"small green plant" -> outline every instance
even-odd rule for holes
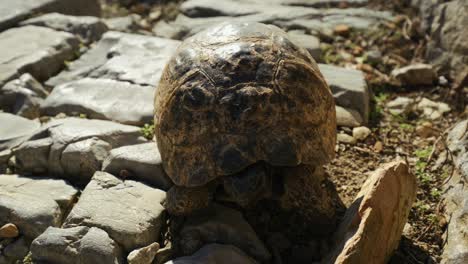
[[[154,135],[154,124],[145,124],[140,130],[143,136],[148,139],[152,139]]]
[[[432,188],[431,191],[431,193],[430,193],[433,198],[435,199],[439,199],[442,194],[442,193],[439,189],[435,188]]]
[[[432,151],[432,147],[431,146],[429,147],[425,147],[427,148],[415,150],[414,154],[420,159],[427,159],[430,155]]]
[[[87,115],[83,113],[80,113],[79,116],[79,118],[86,119],[87,119]]]
[[[432,182],[433,181],[433,177],[426,171],[427,167],[427,160],[430,155],[432,151],[432,147],[427,147],[423,149],[414,150],[414,154],[418,159],[416,162],[415,167],[416,171],[416,175],[421,182],[422,184],[426,185]]]
[[[415,209],[419,212],[417,213],[423,214],[431,208],[430,205],[423,203],[423,201],[417,201],[414,205]]]
[[[376,103],[380,105],[381,105],[389,98],[389,94],[387,93],[382,92],[380,93],[375,96]]]
[[[402,123],[400,124],[399,125],[400,129],[404,131],[410,132],[414,131],[414,126],[412,124],[406,123]]]

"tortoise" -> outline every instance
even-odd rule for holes
[[[234,23],[230,22],[211,27],[185,40],[179,47],[164,69],[155,96],[155,135],[165,171],[178,188],[198,188],[224,176],[235,175],[255,163],[264,162],[272,166],[296,166],[300,164],[319,166],[329,162],[334,156],[336,120],[333,96],[316,63],[307,51],[289,40],[287,34],[276,26],[257,23]],[[240,182],[236,186],[246,186]],[[243,177],[250,181],[251,177]]]

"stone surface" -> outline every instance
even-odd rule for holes
[[[350,109],[356,111],[360,114],[363,124],[368,122],[370,107],[370,93],[366,83],[364,73],[358,70],[348,69],[331,65],[319,64],[319,68],[331,89],[337,105],[346,109]]]
[[[398,161],[386,164],[371,174],[362,187],[356,198],[347,211],[341,223],[333,237],[333,241],[334,247],[331,251],[330,255],[324,259],[324,263],[386,263],[392,255],[394,250],[398,247],[401,235],[409,214],[413,202],[416,196],[416,177],[410,174],[408,166],[405,163]]]
[[[355,127],[352,132],[353,136],[356,140],[360,140],[361,141],[366,139],[372,132],[369,128],[365,127]]]
[[[114,175],[119,175],[121,171],[126,170],[130,175],[130,179],[134,179],[148,183],[162,190],[167,191],[172,186],[172,182],[165,173],[163,167],[160,155],[156,143],[152,142],[147,143],[122,147],[111,150],[110,154],[103,163],[102,170],[110,173]]]
[[[443,114],[450,111],[451,110],[449,106],[445,103],[432,101],[426,98],[422,98],[418,103],[416,106],[417,110],[421,111],[423,116],[433,120],[437,119],[443,116]]]
[[[33,239],[38,236],[49,226],[60,226],[65,213],[69,210],[78,193],[76,189],[62,180],[39,177],[29,178],[16,175],[0,175],[0,225],[11,223],[17,226],[20,231],[21,235],[29,239]]]
[[[360,126],[364,124],[364,122],[359,112],[356,111],[351,109],[347,109],[339,106],[336,106],[336,114],[337,124],[338,126],[351,127],[356,127]]]
[[[150,264],[152,263],[154,259],[156,254],[160,247],[158,243],[155,242],[147,246],[133,251],[127,256],[127,260],[128,264]]]
[[[230,245],[214,244],[209,244],[204,246],[194,254],[190,256],[178,258],[167,262],[164,264],[217,264],[221,263],[226,264],[253,264],[258,263],[243,252],[239,249],[235,247]]]
[[[64,67],[64,61],[73,59],[78,48],[79,41],[76,37],[69,33],[55,31],[48,28],[33,26],[24,26],[26,27],[14,28],[0,33],[0,50],[7,50],[9,51],[0,53],[0,87],[10,80],[18,77],[23,73],[27,72],[40,81],[45,80],[54,75]]]
[[[211,243],[217,243],[233,245],[241,249],[251,256],[260,261],[265,261],[269,260],[271,256],[267,249],[250,225],[245,221],[241,213],[233,209],[215,204],[201,212],[188,217],[180,232],[180,246],[184,255],[192,255],[204,245]]]
[[[343,23],[347,25],[351,28],[364,29],[376,23],[391,19],[390,13],[375,11],[363,8],[332,9],[318,9],[301,6],[297,6],[290,0],[288,5],[280,6],[281,2],[269,3],[258,1],[244,1],[226,0],[221,4],[215,0],[191,0],[183,3],[181,7],[181,13],[177,16],[176,20],[170,23],[159,23],[153,30],[157,35],[167,37],[174,37],[178,39],[182,39],[195,34],[215,24],[228,21],[237,22],[257,22],[275,25],[285,29],[292,28],[306,30],[312,32],[322,32],[332,30],[335,26]],[[313,6],[312,2],[316,4],[324,4],[323,1],[302,1],[302,5],[309,6]]]
[[[63,31],[71,33],[78,36],[82,42],[89,43],[99,40],[101,37],[108,29],[105,23],[100,20],[99,18],[91,16],[75,16],[65,15],[57,13],[50,13],[38,17],[32,18],[22,22],[20,25],[32,25],[46,27],[59,31]]]
[[[354,137],[345,133],[338,133],[337,136],[337,141],[340,143],[350,144],[352,145],[356,144],[357,141],[356,140]]]
[[[413,64],[413,65],[409,65],[402,68],[397,69],[393,70],[391,74],[393,78],[399,81],[404,85],[416,86],[419,85],[432,85],[437,79],[437,75],[430,64]]]
[[[138,22],[142,19],[140,15],[134,14],[130,14],[130,15],[122,17],[118,17],[106,19],[105,18],[104,22],[110,30],[117,31],[126,32],[131,33],[136,31],[140,28],[138,24]]]
[[[92,120],[77,118],[66,118],[53,120],[43,125],[41,129],[31,136],[29,140],[20,145],[14,152],[18,168],[23,171],[40,173],[47,171],[53,175],[67,178],[73,182],[84,183],[88,182],[94,171],[100,169],[100,165],[109,150],[120,146],[137,144],[146,141],[140,135],[140,127],[124,125],[108,121],[98,120]]]
[[[165,220],[164,209],[161,204],[165,198],[165,192],[135,181],[129,180],[124,181],[112,175],[105,172],[96,172],[90,182],[83,191],[79,200],[65,220],[64,227],[85,226],[94,227],[98,227],[106,231],[112,239],[116,241],[127,252],[150,244],[158,239],[161,226]]]
[[[125,124],[138,125],[142,125],[151,121],[153,114],[153,103],[154,87],[137,85],[126,82],[122,82],[109,79],[102,79],[84,78],[76,81],[72,81],[56,87],[46,99],[41,106],[41,112],[46,115],[54,116],[60,113],[71,115],[75,113],[85,114],[89,118],[110,120]]]
[[[14,238],[18,237],[19,233],[19,231],[16,225],[12,223],[8,223],[0,227],[0,238]]]
[[[100,16],[100,6],[98,0],[82,0],[78,1],[72,0],[23,0],[19,1],[15,0],[3,0],[0,4],[0,31],[13,26],[22,20],[28,17],[38,13],[58,12],[63,14],[76,15],[80,16],[85,15]]]
[[[101,79],[111,79],[117,81],[128,82],[132,84],[152,87],[154,90],[154,85],[158,83],[163,69],[172,54],[180,43],[179,41],[172,40],[155,37],[124,33],[111,31],[104,34],[101,40],[97,45],[75,61],[70,64],[67,70],[52,78],[46,82],[47,85],[53,87],[70,81],[79,80],[86,77]]]
[[[468,215],[468,192],[467,188],[468,178],[468,120],[465,119],[457,124],[449,133],[447,139],[448,146],[455,158],[455,162],[457,169],[455,174],[444,187],[446,191],[444,196],[447,218],[449,221],[445,236],[446,240],[444,246],[441,263],[446,264],[459,264],[468,262],[468,233],[466,227],[468,223],[466,216]]]
[[[190,187],[201,186],[217,177],[234,174],[259,161],[264,161],[275,166],[295,166],[302,163],[309,164],[324,164],[334,157],[335,138],[327,136],[335,134],[336,126],[334,103],[331,92],[313,59],[307,51],[295,45],[287,38],[287,34],[276,27],[257,23],[222,23],[184,41],[165,69],[155,96],[155,135],[166,172],[176,185]]]
[[[402,97],[400,96],[396,98],[387,103],[386,106],[393,115],[397,115],[406,114],[410,113],[414,106],[415,102],[415,100],[411,98],[407,97]]]
[[[14,147],[20,144],[30,135],[31,135],[40,127],[40,123],[36,120],[30,120],[14,115],[7,113],[0,113],[0,151],[3,150]]]
[[[292,31],[288,31],[288,35],[291,40],[292,41],[297,45],[306,49],[314,59],[317,62],[323,62],[322,51],[320,47],[320,39],[315,36],[306,34],[302,31],[294,30]]]
[[[465,15],[468,11],[468,3],[464,0],[434,1],[412,0],[413,5],[421,11],[423,31],[428,34],[430,40],[427,46],[425,57],[429,61],[436,66],[437,70],[442,74],[449,74],[454,78],[468,63],[468,56],[466,51],[468,48],[468,32],[464,29],[464,25],[468,24],[468,17]]]
[[[38,81],[28,73],[25,73],[18,78],[7,83],[2,87],[0,87],[0,108],[4,111],[32,119],[39,117],[39,106],[48,93]]]
[[[80,264],[85,263],[94,264],[109,263],[117,264],[124,263],[121,250],[118,244],[114,242],[104,230],[94,227],[79,226],[77,227],[61,229],[61,228],[50,227],[42,234],[33,241],[31,245],[32,260],[36,263],[61,263]]]

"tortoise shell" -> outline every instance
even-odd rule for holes
[[[164,69],[155,97],[155,134],[165,170],[176,185],[190,187],[200,186],[220,176],[234,174],[259,161],[264,161],[274,166],[295,166],[301,164],[322,165],[334,157],[336,122],[334,101],[330,90],[312,57],[306,51],[291,42],[284,31],[274,26],[257,23],[224,23],[199,33],[185,40],[177,50]]]

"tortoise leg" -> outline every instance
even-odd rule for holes
[[[178,186],[175,185],[168,190],[166,197],[166,201],[164,205],[167,210],[171,215],[175,215],[179,216],[188,215],[197,210],[207,207],[210,203],[212,196],[211,192],[208,186],[195,187],[191,188]]]

